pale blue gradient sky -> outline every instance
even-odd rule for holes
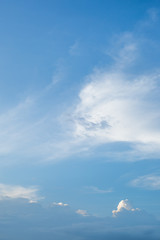
[[[103,221],[102,217],[110,216],[108,223],[114,228],[115,224],[112,219],[112,212],[121,200],[128,199],[134,207],[146,214],[152,214],[160,220],[160,129],[159,125],[160,113],[160,11],[160,1],[137,0],[89,1],[80,0],[41,1],[0,1],[0,139],[0,204],[9,204],[13,200],[12,210],[16,212],[19,198],[25,198],[25,201],[37,201],[37,206],[46,207],[54,202],[68,203],[74,215],[71,224],[77,216],[75,212],[79,209],[86,211],[92,218],[86,223],[90,225],[93,221]],[[132,210],[125,210],[124,219],[132,218]],[[136,209],[133,223],[140,216]],[[150,239],[157,239],[159,232],[155,232]],[[99,239],[104,230],[102,226],[99,235],[94,239]],[[65,230],[62,223],[62,230],[74,233],[75,229]],[[65,208],[62,207],[60,215]],[[88,228],[90,232],[93,226]],[[140,239],[144,238],[140,233]],[[84,232],[80,227],[79,231]],[[81,220],[76,220],[80,224]],[[98,220],[92,219],[98,217]]]

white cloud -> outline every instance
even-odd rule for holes
[[[118,205],[116,210],[114,210],[112,211],[113,215],[113,217],[117,216],[117,214],[125,210],[129,211],[133,211],[131,212],[135,211],[139,211],[139,210],[137,207],[136,209],[132,208],[130,203],[129,203],[128,199],[124,199],[126,200],[121,200]]]
[[[86,210],[77,209],[79,210],[76,211],[76,213],[81,215],[84,216],[89,216]]]
[[[151,174],[149,175],[147,175],[141,176],[131,181],[131,184],[132,186],[146,189],[151,190],[160,190],[160,176]]]
[[[118,40],[116,39],[114,39],[112,44],[106,52],[114,61],[114,63],[112,67],[114,70],[114,71],[118,69],[125,69],[135,62],[135,61],[138,56],[138,39],[137,41],[134,37],[134,34],[130,32],[126,32],[118,36]]]
[[[91,191],[91,193],[93,193],[104,194],[113,192],[113,190],[111,189],[100,189],[97,187],[93,186],[89,186],[85,188]]]
[[[0,208],[1,229],[1,233],[2,239],[33,239],[33,235],[37,239],[55,239],[61,240],[68,239],[72,240],[83,239],[96,239],[100,240],[105,239],[115,239],[113,240],[128,239],[126,240],[135,239],[159,239],[160,235],[160,230],[159,228],[160,222],[156,220],[153,216],[142,211],[135,211],[131,214],[124,214],[123,217],[117,216],[117,218],[105,217],[100,217],[92,216],[86,217],[84,210],[79,210],[78,214],[74,212],[71,208],[67,208],[67,212],[65,208],[55,208],[51,206],[46,207],[39,204],[29,204],[22,199],[12,200],[6,201],[1,201]],[[126,212],[130,213],[130,211]]]
[[[53,103],[48,106],[48,102],[50,103],[50,95],[48,93],[56,82],[63,78],[66,72],[61,63],[57,67],[52,83],[45,88],[45,90],[39,93],[36,100],[28,98],[23,102],[12,108],[0,115],[0,156],[12,156],[12,161],[21,161],[26,158],[41,161],[58,161],[63,158],[84,152],[89,153],[91,147],[98,146],[102,144],[120,142],[129,144],[131,151],[125,152],[125,156],[136,156],[134,159],[153,157],[160,157],[160,128],[159,124],[160,112],[160,99],[159,92],[160,88],[159,83],[160,75],[159,71],[152,71],[150,68],[150,73],[138,74],[135,70],[133,75],[130,71],[130,66],[135,64],[141,52],[138,39],[135,37],[134,32],[121,35],[115,46],[115,41],[108,53],[114,61],[113,65],[108,69],[96,69],[87,79],[87,84],[80,90],[78,104],[77,99],[73,98],[73,105],[68,107],[68,111],[65,111],[67,103],[67,99],[62,99],[65,104],[60,104],[57,100],[57,107],[54,108],[54,97]],[[79,49],[79,45],[77,41],[70,49],[73,55]],[[155,11],[151,10],[151,18],[154,19],[156,15]],[[126,157],[118,153],[121,159]],[[110,153],[116,155],[116,151]],[[49,95],[49,102],[46,96]],[[143,44],[140,38],[141,46]]]
[[[79,94],[79,100],[72,115],[74,125],[73,136],[79,140],[80,149],[83,144],[89,147],[102,144],[122,142],[123,143],[128,143],[131,149],[128,153],[133,155],[135,159],[154,157],[160,157],[160,128],[159,124],[160,112],[160,98],[159,94],[160,86],[160,69],[155,70],[153,65],[150,69],[142,70],[140,75],[139,66],[144,67],[143,62],[143,58],[145,58],[144,48],[152,46],[147,44],[149,39],[138,37],[136,30],[132,32],[127,32],[118,37],[118,41],[114,39],[113,44],[107,52],[114,61],[114,62],[110,67],[101,69],[95,69],[92,74],[88,75],[86,80],[87,84],[84,85]],[[155,9],[151,9],[148,23],[153,21],[157,14]],[[144,25],[142,30],[144,32]],[[139,31],[139,26],[137,30]]]
[[[58,130],[59,126],[59,122],[55,116],[55,112],[52,112],[51,109],[45,110],[46,109],[41,110],[39,107],[40,103],[45,96],[38,96],[33,99],[29,97],[15,106],[0,114],[0,133],[1,131],[0,140],[0,159],[1,163],[6,164],[10,163],[12,160],[12,163],[20,161],[20,162],[25,161],[33,160],[36,161],[46,161],[51,159],[54,160],[63,156],[63,154],[65,155],[68,150],[68,144],[64,146],[64,151],[62,152],[63,143],[64,141],[62,138],[62,132]],[[4,162],[4,157],[8,157]],[[60,140],[61,142],[61,148],[60,145]]]
[[[12,185],[0,184],[0,200],[2,200],[6,198],[16,199],[17,198],[21,198],[26,199],[31,203],[36,202],[41,199],[43,198],[41,197],[39,197],[37,193],[38,191],[39,190],[35,187],[25,187],[17,185]]]
[[[55,206],[58,206],[65,207],[69,205],[70,204],[60,202],[56,203],[58,202],[53,202],[54,207]]]
[[[30,117],[28,114],[33,106],[33,99],[27,98],[22,102],[18,104],[14,107],[5,112],[0,115],[0,130],[1,134],[0,139],[0,154],[3,155],[8,154],[20,148],[17,146],[22,146],[20,145],[28,140],[25,138],[31,127],[29,119]],[[27,119],[28,121],[27,125],[26,123]]]
[[[160,133],[159,120],[160,116],[159,99],[159,94],[158,92],[159,86],[158,82],[160,78],[160,74],[159,73],[151,75],[131,77],[124,73],[120,72],[111,73],[107,72],[96,72],[90,76],[90,83],[83,88],[80,93],[80,101],[74,113],[75,130],[74,135],[83,139],[92,138],[92,143],[101,144],[99,143],[120,142],[129,142],[134,144],[139,151],[147,151],[152,152],[151,146],[155,145],[153,149],[155,153],[155,146],[157,146],[157,151],[160,144]]]

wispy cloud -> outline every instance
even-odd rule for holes
[[[122,72],[116,73],[100,72],[96,72],[90,76],[91,81],[83,89],[80,93],[80,102],[77,106],[74,116],[75,126],[75,136],[83,138],[92,138],[92,141],[97,143],[118,142],[131,142],[135,145],[137,144],[139,149],[144,150],[152,151],[151,147],[154,143],[154,152],[156,146],[160,146],[160,141],[159,137],[160,133],[159,122],[160,113],[159,108],[159,97],[158,93],[160,74],[158,73],[151,75],[138,76],[131,78]]]
[[[86,210],[83,210],[79,209],[75,212],[78,214],[84,216],[89,216],[89,215]]]
[[[131,186],[142,188],[150,190],[160,190],[160,176],[152,174],[148,175],[141,176],[131,181]]]
[[[1,182],[0,187],[0,200],[3,200],[7,198],[14,199],[18,198],[27,199],[30,203],[35,202],[43,198],[38,195],[38,189],[35,187],[25,187],[17,185],[10,185],[2,184]]]
[[[90,193],[104,194],[110,193],[114,191],[111,189],[101,189],[95,186],[86,186],[88,187],[84,187],[88,190],[89,190]]]
[[[114,61],[113,65],[110,66],[111,68],[114,72],[118,70],[125,70],[133,64],[135,63],[135,61],[139,56],[139,43],[138,39],[136,39],[133,32],[127,32],[120,34],[118,37],[114,38],[110,47],[106,50],[106,54],[110,56]]]
[[[81,50],[79,44],[78,40],[77,42],[76,40],[75,43],[71,46],[70,46],[69,50],[69,54],[74,56],[78,56],[81,55]]]
[[[139,39],[134,32],[121,34],[113,45],[107,52],[115,62],[108,67],[95,69],[86,79],[87,82],[79,92],[79,96],[73,99],[73,106],[68,106],[68,110],[61,108],[61,104],[57,103],[58,111],[55,107],[54,103],[49,106],[47,97],[48,91],[52,90],[53,85],[64,76],[64,70],[60,65],[54,75],[51,85],[48,85],[42,94],[36,98],[29,97],[15,106],[0,115],[0,155],[4,157],[12,155],[12,161],[22,161],[21,155],[25,159],[37,159],[40,161],[54,161],[84,152],[89,153],[91,148],[103,144],[122,142],[130,144],[130,150],[125,149],[128,155],[133,156],[132,160],[136,160],[141,158],[160,157],[160,129],[159,125],[160,111],[160,98],[159,93],[160,87],[159,83],[160,75],[160,70],[151,69],[144,73],[138,74],[135,67],[140,55],[144,55],[141,47],[143,44],[143,39]],[[150,12],[152,23],[156,16],[156,11]],[[127,160],[124,156],[119,155],[116,159]],[[70,48],[73,50],[77,48],[77,42]],[[129,70],[134,64],[134,72]],[[64,101],[67,107],[67,98]],[[111,155],[117,153],[112,151]]]
[[[136,159],[152,157],[159,157],[160,153],[160,129],[159,125],[160,111],[160,101],[159,92],[160,86],[159,82],[160,78],[160,70],[152,67],[147,71],[139,73],[136,73],[136,69],[140,66],[135,66],[143,54],[142,48],[143,42],[145,46],[145,40],[137,37],[136,36],[135,32],[122,34],[118,43],[108,53],[114,60],[114,62],[110,67],[101,69],[95,69],[87,78],[87,83],[81,90],[79,94],[79,101],[72,115],[73,116],[74,128],[73,134],[75,138],[79,138],[86,143],[88,141],[90,146],[98,145],[106,143],[118,143],[116,142],[128,143],[132,149],[130,152]]]

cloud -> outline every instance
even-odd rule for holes
[[[96,71],[87,78],[89,78],[89,82],[81,91],[79,95],[80,100],[73,115],[74,115],[74,135],[86,141],[92,139],[91,143],[97,145],[107,143],[122,142],[126,143],[127,142],[132,144],[132,149],[142,155],[145,154],[159,154],[160,141],[159,134],[160,136],[159,118],[160,116],[159,95],[158,91],[159,87],[160,72],[146,75],[132,76],[116,69],[114,72],[106,71]]]
[[[76,213],[81,215],[84,216],[89,216],[86,210],[77,209],[79,210],[76,211]]]
[[[99,189],[98,187],[92,186],[86,186],[88,187],[84,187],[92,192],[90,193],[104,194],[113,192],[113,190],[111,189]]]
[[[160,154],[160,129],[159,125],[160,111],[160,99],[159,95],[160,85],[160,68],[156,65],[157,61],[156,52],[153,46],[153,40],[145,33],[149,23],[154,24],[157,20],[157,11],[154,9],[150,9],[147,24],[142,25],[142,22],[132,32],[126,32],[113,39],[113,43],[106,52],[112,59],[112,65],[101,68],[95,68],[92,73],[86,77],[86,81],[79,93],[79,100],[75,108],[71,114],[72,127],[70,132],[73,134],[73,138],[79,141],[79,149],[83,149],[84,145],[88,149],[105,144],[114,144],[121,143],[126,146],[123,154],[118,156],[114,150],[111,154],[122,160],[135,160],[149,158],[159,158]],[[147,53],[152,55],[152,61],[146,63],[144,59],[148,59]],[[138,32],[143,32],[143,37]],[[147,23],[145,19],[143,23]]]
[[[97,240],[112,239],[117,240],[124,239],[131,240],[135,239],[142,240],[158,240],[160,236],[159,221],[156,220],[140,211],[135,211],[125,210],[131,214],[127,215],[124,214],[122,219],[123,210],[116,218],[110,217],[103,218],[92,216],[84,217],[84,215],[75,213],[71,208],[46,206],[43,206],[38,203],[30,204],[24,199],[10,199],[6,200],[2,200],[0,206],[0,225],[1,237],[4,239],[14,239],[18,240],[23,239],[25,240],[34,238],[42,240],[47,239],[63,240],[66,239],[77,240],[81,239],[88,240]],[[135,216],[134,213],[138,213]]]
[[[19,145],[20,147],[22,143],[25,144],[27,140],[27,138],[24,139],[24,135],[26,138],[27,134],[27,130],[29,132],[31,127],[30,122],[30,118],[29,113],[31,110],[34,104],[34,100],[33,99],[28,97],[23,101],[19,103],[14,107],[1,114],[0,115],[0,129],[1,133],[0,140],[0,155],[4,155],[9,154],[14,151],[19,149]]]
[[[78,40],[77,42],[76,40],[75,43],[71,46],[70,46],[69,50],[69,54],[73,56],[80,56],[81,54],[81,50],[79,44]]]
[[[56,203],[58,202],[53,202],[54,207],[55,206],[58,206],[65,207],[69,205],[70,204],[60,202]]]
[[[158,15],[158,9],[154,8],[150,8],[148,11],[149,18],[150,22],[156,22],[158,20],[159,16],[158,17],[159,13]]]
[[[125,210],[129,211],[133,211],[131,212],[135,211],[139,211],[139,210],[137,207],[136,209],[132,208],[128,200],[129,199],[124,199],[126,200],[121,200],[118,205],[116,210],[113,210],[112,212],[114,217],[116,217],[118,213],[119,213]]]
[[[28,97],[23,101],[0,114],[0,154],[3,163],[7,165],[7,160],[3,161],[4,157],[10,161],[24,161],[30,159],[40,161],[57,161],[75,155],[79,156],[82,153],[90,154],[90,150],[104,144],[114,144],[121,143],[125,145],[123,153],[120,155],[118,150],[109,152],[106,147],[107,157],[109,154],[116,155],[116,159],[125,160],[129,159],[134,160],[160,156],[160,129],[159,125],[160,111],[160,98],[159,94],[160,86],[159,82],[160,76],[160,69],[153,66],[156,61],[150,61],[149,68],[145,69],[142,59],[151,59],[145,56],[144,48],[150,48],[150,52],[154,52],[145,37],[141,38],[136,31],[121,33],[106,52],[112,59],[110,66],[102,68],[95,68],[92,73],[88,75],[84,81],[83,86],[79,91],[79,95],[74,95],[71,101],[59,94],[52,94],[52,99],[50,93],[56,85],[57,82],[66,75],[66,71],[63,67],[61,61],[58,65],[54,75],[52,83],[33,97]],[[75,54],[80,47],[78,41],[70,48],[71,54]],[[157,19],[155,9],[150,10],[150,21]],[[63,86],[59,91],[64,90]],[[58,95],[63,99],[58,99]],[[142,67],[142,71],[138,70]]]
[[[19,198],[26,199],[31,203],[36,202],[41,199],[43,198],[39,196],[38,195],[38,189],[35,187],[29,187],[27,188],[22,186],[16,185],[10,185],[2,184],[1,182],[0,187],[0,200],[7,199],[5,198],[15,199]]]
[[[141,176],[131,181],[131,186],[142,188],[150,190],[160,190],[160,176],[151,174],[149,175],[147,175]]]
[[[133,32],[126,32],[119,35],[118,38],[115,38],[112,43],[108,50],[107,49],[106,54],[110,56],[114,61],[114,63],[112,67],[111,65],[111,69],[115,71],[118,70],[125,70],[133,64],[138,57],[139,55],[139,44],[138,39],[135,38]]]
[[[39,96],[32,97],[28,97],[14,106],[0,114],[0,157],[1,164],[5,164],[26,161],[34,162],[47,161],[51,159],[57,160],[57,158],[61,158],[63,155],[67,155],[68,149],[67,145],[62,136],[62,131],[59,130],[60,125],[55,112],[49,108],[46,110],[46,103],[45,108],[40,109],[40,105],[42,105],[41,101],[44,103],[47,99],[46,92],[39,94]],[[64,154],[61,150],[63,146],[63,142],[65,142],[64,151]],[[61,142],[61,148],[60,145],[60,140]]]

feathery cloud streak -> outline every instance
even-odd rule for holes
[[[0,187],[0,200],[3,200],[7,198],[14,199],[20,198],[25,199],[27,199],[30,203],[35,202],[43,198],[39,196],[38,195],[38,189],[35,187],[25,187],[17,185],[10,185],[2,184],[1,182]]]
[[[150,190],[160,190],[160,176],[152,174],[148,175],[141,176],[131,181],[131,186],[142,188]]]

